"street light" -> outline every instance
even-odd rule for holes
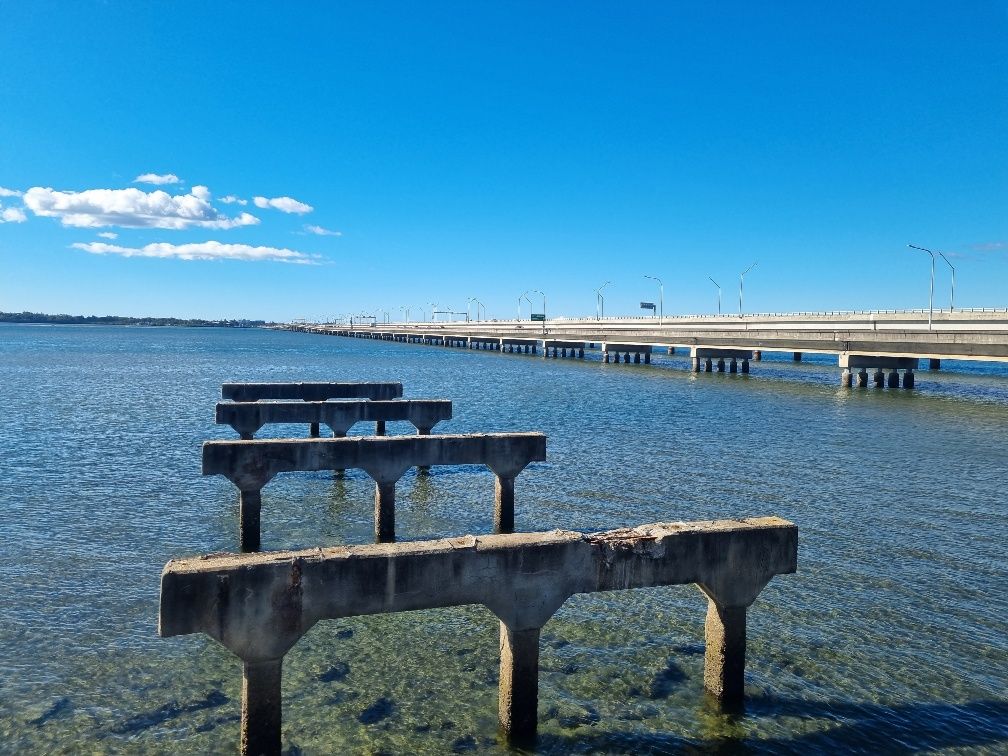
[[[542,327],[544,336],[546,329],[546,296],[544,292],[537,290],[529,290],[529,293],[536,293],[540,294],[543,298],[543,313],[542,311],[543,319],[543,325]],[[531,309],[531,300],[529,300]]]
[[[410,309],[409,307],[405,306],[400,306],[400,310],[404,311],[405,315],[405,322],[408,323],[410,319],[409,317]]]
[[[950,314],[954,309],[954,301],[955,279],[955,268],[945,256],[944,254],[939,251],[937,253],[950,267],[952,276],[951,281],[950,311]]]
[[[739,304],[739,315],[741,318],[743,311],[743,290],[744,276],[758,264],[758,261],[754,261],[751,265],[740,274]]]
[[[663,284],[660,278],[647,275],[643,276],[648,279],[654,280],[658,282],[660,295],[659,310],[659,325],[663,324]]]
[[[721,315],[722,290],[720,284],[717,283],[712,277],[708,277],[711,282],[717,287],[718,291],[718,314]]]
[[[935,262],[935,256],[934,252],[928,249],[911,244],[907,244],[908,248],[916,249],[928,253],[931,257],[931,274],[930,283],[929,306],[929,319],[928,323],[929,331],[932,329],[933,309],[934,272]]]
[[[604,317],[604,297],[602,294],[602,290],[613,282],[607,281],[594,292],[597,294],[597,319],[600,320]]]
[[[473,297],[471,301],[474,301],[477,305],[477,321],[482,321],[482,319],[485,319],[485,305],[477,298]],[[482,308],[483,313],[481,318],[480,312],[480,308]]]
[[[521,303],[522,299],[527,300],[530,306],[529,309],[530,317],[533,304],[531,300],[527,296],[530,291],[525,291],[518,299],[518,319],[520,323],[521,318],[520,314],[521,310]]]

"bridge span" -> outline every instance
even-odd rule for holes
[[[585,350],[600,349],[603,361],[650,363],[652,353],[663,348],[671,354],[680,349],[688,350],[693,371],[750,372],[750,361],[759,361],[766,352],[790,353],[795,361],[811,353],[838,355],[842,385],[868,386],[868,368],[874,369],[873,382],[879,386],[912,388],[920,360],[926,359],[931,370],[939,368],[942,359],[1008,362],[1008,308],[991,309],[886,311],[704,316],[668,316],[661,318],[552,319],[540,322],[508,320],[457,322],[421,322],[342,325],[294,323],[286,329],[341,336],[537,354],[541,350],[543,356],[583,358]]]

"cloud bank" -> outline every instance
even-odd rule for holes
[[[22,194],[22,192],[15,190],[5,188],[0,185],[0,197],[20,197]]]
[[[139,189],[95,189],[78,192],[66,192],[40,187],[32,187],[24,193],[24,204],[37,216],[59,218],[63,226],[80,227],[103,227],[110,226],[180,230],[193,227],[227,229],[258,224],[260,219],[246,212],[232,218],[223,214],[210,204],[210,193],[206,186],[194,186],[188,194],[170,195],[161,189],[147,193]]]
[[[144,183],[157,185],[174,184],[180,183],[181,179],[174,174],[163,174],[147,173],[136,177],[132,183]]]
[[[286,196],[274,198],[268,198],[261,196],[257,196],[252,199],[256,206],[263,209],[270,208],[276,209],[285,213],[302,214],[312,212],[314,208],[307,204]]]
[[[185,260],[225,260],[268,261],[312,265],[317,264],[318,255],[311,255],[290,249],[265,246],[254,246],[243,244],[226,244],[215,241],[184,244],[156,243],[148,244],[142,247],[127,247],[99,242],[75,243],[71,247],[93,254],[113,254],[131,257],[173,258]]]
[[[304,228],[305,232],[321,236],[342,236],[342,232],[334,230],[330,230],[317,225],[305,225]]]

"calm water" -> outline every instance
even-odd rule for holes
[[[548,460],[518,478],[516,519],[519,528],[597,530],[649,522],[774,514],[796,521],[800,535],[799,573],[774,579],[750,610],[746,714],[723,718],[704,701],[702,683],[704,598],[693,586],[572,598],[543,630],[539,753],[1006,752],[1008,743],[1008,377],[1002,368],[959,366],[960,371],[919,372],[917,391],[843,390],[830,363],[754,362],[752,376],[690,374],[683,358],[660,358],[655,366],[614,365],[263,331],[0,326],[0,749],[13,752],[235,752],[238,735],[240,664],[203,635],[159,640],[156,631],[159,572],[170,557],[236,549],[236,491],[226,479],[200,477],[200,443],[234,434],[213,424],[213,406],[225,380],[402,380],[407,396],[452,398],[456,417],[440,431],[542,430],[548,434]],[[321,623],[287,655],[284,670],[284,743],[293,753],[503,752],[496,738],[497,622],[485,608],[473,607]],[[269,549],[371,541],[373,486],[361,472],[341,480],[319,473],[281,476],[264,489],[263,545]],[[490,531],[494,480],[486,470],[436,468],[429,478],[407,474],[398,487],[397,531],[404,540]],[[305,427],[280,427],[273,434],[305,436]]]

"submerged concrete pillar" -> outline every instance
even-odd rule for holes
[[[240,753],[244,756],[258,756],[262,754],[279,755],[281,751],[282,703],[281,691],[282,659],[255,662],[243,661],[242,703],[240,733]]]
[[[318,438],[320,433],[319,423],[315,422],[311,422],[309,429],[309,436],[313,438]]]
[[[743,703],[746,636],[746,607],[720,607],[709,597],[705,626],[705,657],[704,680],[705,689],[726,708],[737,708]]]
[[[639,352],[635,352],[634,355],[634,364],[640,364],[641,360],[641,356]]]
[[[939,370],[941,366],[941,360],[937,358],[929,358],[929,370]]]
[[[737,359],[733,357],[730,361],[729,366],[729,372],[733,374],[737,373],[738,369]]]
[[[866,368],[861,368],[857,374],[857,388],[866,388],[868,385],[868,374]]]
[[[376,482],[374,525],[375,538],[377,543],[395,542],[395,481],[390,482]]]
[[[502,621],[500,627],[499,721],[500,729],[510,743],[527,743],[534,739],[537,727],[539,645],[540,628],[513,630]]]
[[[585,348],[582,347],[578,348],[578,355],[577,355],[579,359],[583,359],[584,357],[584,349]]]
[[[892,369],[889,373],[887,379],[887,386],[890,388],[898,388],[900,384],[900,378],[898,370]]]
[[[692,372],[696,373],[700,372],[700,359],[696,357],[691,357],[691,364]]]
[[[644,354],[644,363],[647,364],[651,364],[651,354],[652,353],[648,352]]]
[[[873,374],[873,381],[875,386],[880,388],[884,386],[884,373],[881,368],[877,368]]]
[[[841,381],[841,386],[849,389],[852,385],[852,374],[850,368],[844,368],[842,372]]]
[[[913,369],[908,369],[904,371],[903,382],[903,388],[908,389],[912,389],[914,386],[915,378]]]
[[[630,353],[628,352],[624,354],[624,361],[623,359],[624,364],[629,364],[630,362]]]
[[[724,358],[719,358],[717,364],[717,371],[722,373],[725,372],[725,362]]]
[[[609,363],[610,361],[610,357],[608,352],[604,352],[603,355],[603,359],[604,363]]]
[[[494,533],[514,533],[514,490],[515,478],[495,475],[495,484]]]
[[[762,357],[762,351],[760,350],[755,350],[753,353],[753,360],[756,361],[761,361]]]
[[[712,358],[706,358],[704,364],[704,370],[709,373],[712,372],[713,368]]]
[[[675,347],[673,346],[669,346],[667,352],[669,356],[672,356],[676,354]]]
[[[241,490],[239,496],[239,531],[240,551],[245,552],[259,551],[260,545],[261,489]]]
[[[382,436],[386,435],[386,421],[382,420],[378,420],[376,423],[375,436]]]
[[[793,361],[796,362],[800,362],[802,361],[803,353],[801,352],[794,352],[793,355]]]
[[[750,365],[748,359],[743,359],[741,362],[741,372],[744,374],[749,374],[750,370]]]

